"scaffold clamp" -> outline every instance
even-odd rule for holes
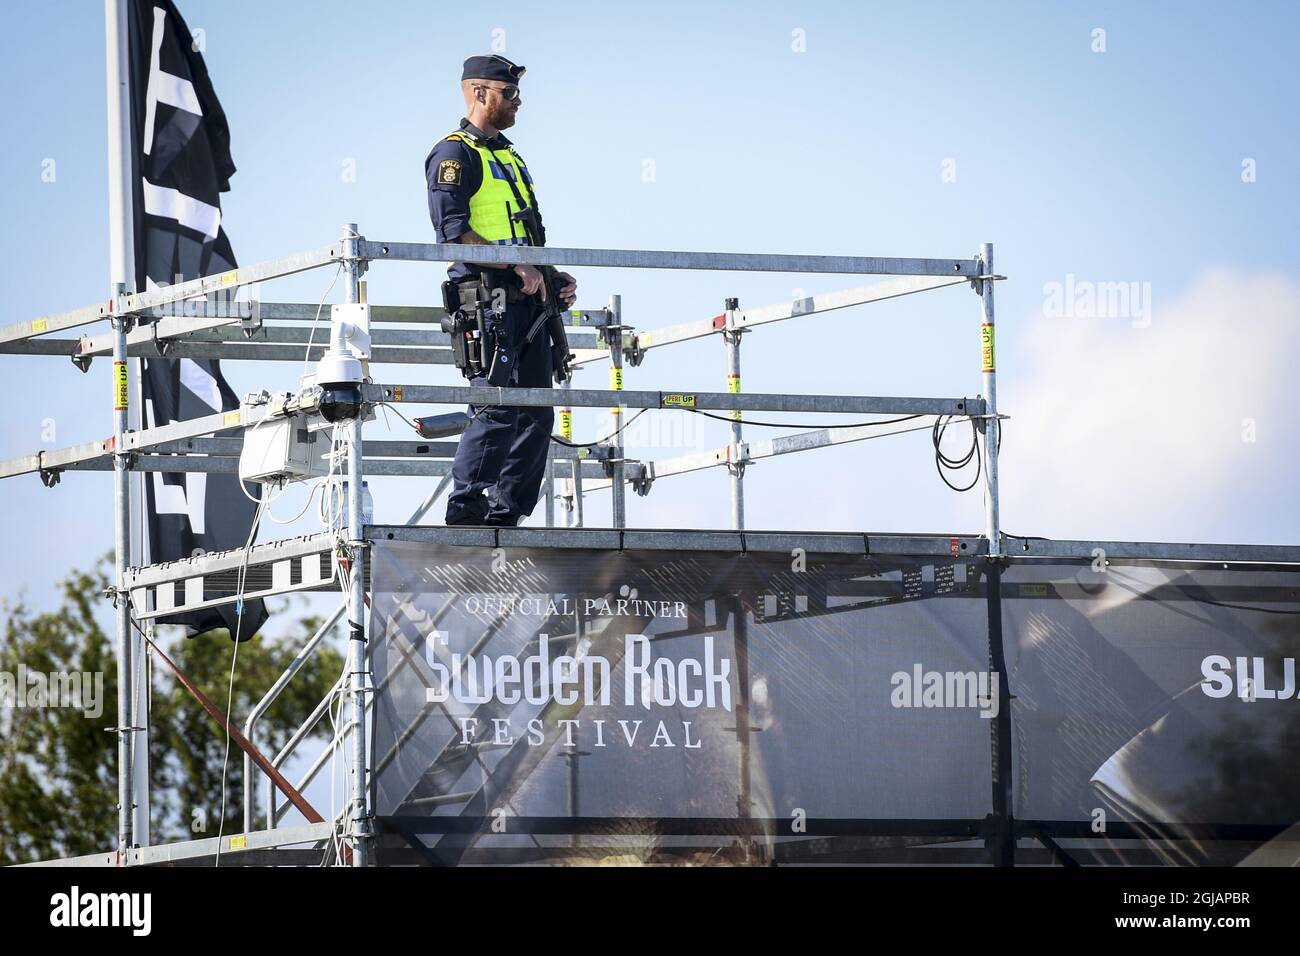
[[[633,335],[631,344],[624,347],[623,352],[625,360],[631,367],[639,367],[645,355],[645,350],[640,347],[637,337]]]
[[[152,335],[153,343],[159,355],[164,357],[170,352],[174,345],[174,339],[170,338],[159,338],[158,333],[158,322],[152,323]]]
[[[249,300],[250,308],[250,314],[246,316],[240,315],[240,326],[246,339],[251,339],[257,331],[261,330],[263,325],[260,313],[259,302],[255,300]]]
[[[82,336],[71,354],[71,360],[75,367],[83,373],[88,372],[94,356],[81,354],[88,337]]]
[[[653,462],[639,464],[637,472],[631,479],[632,488],[637,495],[643,497],[647,496],[651,489],[655,478],[653,466]]]

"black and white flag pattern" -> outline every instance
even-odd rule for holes
[[[228,125],[190,31],[171,0],[132,0],[130,7],[135,240],[136,290],[147,290],[236,268],[237,264],[221,222],[220,192],[228,191],[233,166]],[[210,473],[154,473],[145,477],[149,560],[155,563],[211,552],[244,548],[258,506],[241,491],[237,475]],[[221,374],[218,359],[145,359],[142,378],[146,428],[238,408],[240,402]],[[160,617],[159,622],[188,625],[190,636],[223,626],[242,640],[252,637],[268,617],[262,600],[244,603],[241,622],[233,605]],[[256,499],[259,486],[243,485]]]

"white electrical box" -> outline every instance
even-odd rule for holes
[[[325,432],[310,429],[308,415],[300,415],[287,418],[273,420],[245,431],[238,472],[242,480],[256,482],[287,480],[302,480],[322,476],[329,472],[326,457],[330,451],[331,436]]]

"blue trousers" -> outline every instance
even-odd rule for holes
[[[468,413],[472,420],[460,439],[452,468],[453,490],[448,500],[446,524],[514,525],[533,512],[539,498],[554,422],[554,409],[549,406],[497,406],[469,404]],[[550,345],[545,329],[541,330],[531,344],[515,351],[515,367],[510,384],[521,387],[551,387]],[[508,328],[524,328],[533,313],[526,301],[508,306]],[[472,386],[488,386],[485,377],[470,380]]]

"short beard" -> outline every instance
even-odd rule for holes
[[[499,129],[507,129],[514,125],[514,116],[511,110],[503,103],[500,109],[494,112],[491,118],[492,125]]]

